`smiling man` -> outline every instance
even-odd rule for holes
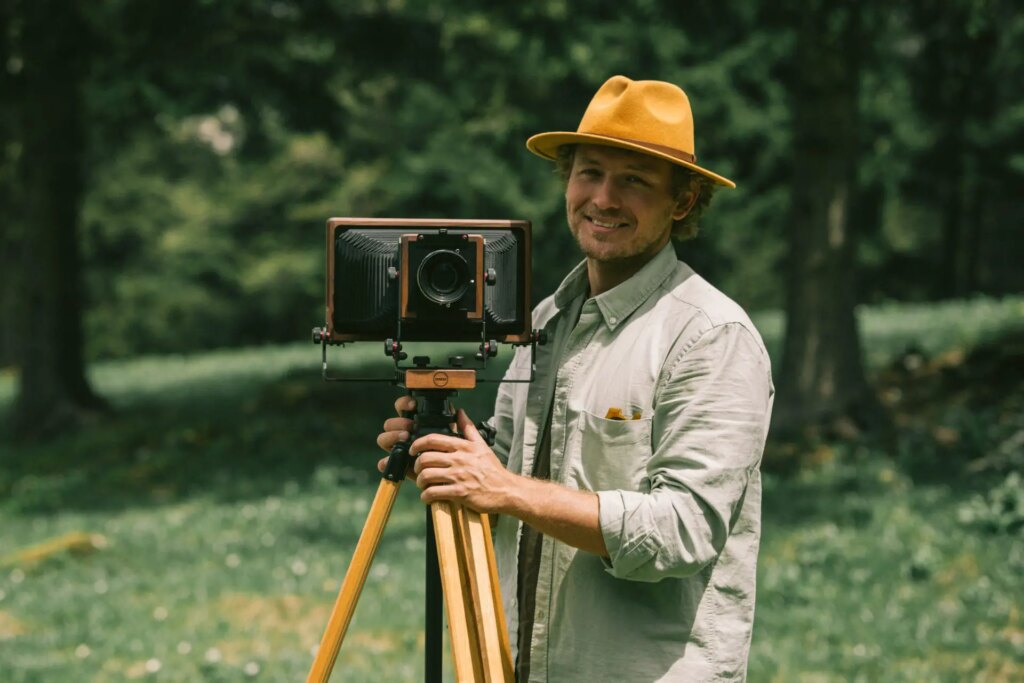
[[[743,310],[677,258],[670,237],[691,238],[715,187],[735,184],[695,163],[693,118],[686,94],[673,84],[615,76],[598,89],[576,132],[543,133],[527,140],[530,151],[556,162],[565,179],[567,220],[585,258],[534,311],[534,326],[547,331],[549,342],[538,350],[536,382],[501,385],[491,425],[497,434],[490,448],[462,410],[457,417],[463,439],[442,435],[425,436],[412,443],[415,476],[423,501],[450,500],[499,516],[494,542],[519,681],[733,681],[745,679],[754,610],[756,563],[760,533],[760,464],[773,398],[769,361],[760,337]],[[386,450],[407,436],[412,422],[399,417],[387,420],[377,443]],[[519,351],[511,363],[510,376],[529,372],[530,352]],[[399,411],[415,407],[408,398],[398,400]]]
[[[629,278],[668,244],[672,224],[689,214],[699,191],[675,187],[673,166],[667,161],[632,151],[606,146],[584,144],[576,146],[563,146],[560,161],[567,182],[566,205],[569,227],[588,260],[588,273],[591,295],[597,295]],[[682,175],[689,179],[690,171],[683,171]]]

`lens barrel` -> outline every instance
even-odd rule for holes
[[[470,286],[470,270],[467,261],[461,254],[449,249],[438,249],[424,256],[417,270],[416,281],[422,296],[439,305],[448,305],[456,302],[463,298]]]

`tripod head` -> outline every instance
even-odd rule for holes
[[[411,460],[409,449],[413,441],[422,436],[430,434],[441,434],[458,436],[450,427],[456,421],[455,411],[450,399],[457,394],[459,389],[471,389],[476,387],[476,371],[459,369],[428,369],[429,357],[418,357],[413,360],[420,368],[405,370],[405,385],[417,403],[415,411],[402,415],[413,419],[413,425],[409,440],[397,444],[392,448],[383,476],[390,481],[401,482],[404,478]],[[477,428],[490,446],[494,444],[494,433],[485,423],[477,423]]]

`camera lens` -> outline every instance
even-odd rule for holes
[[[441,305],[453,303],[461,299],[469,288],[469,267],[467,261],[457,252],[446,249],[438,249],[424,257],[417,271],[417,283],[422,294],[429,300]]]

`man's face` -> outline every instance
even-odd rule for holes
[[[692,195],[688,193],[678,199],[672,196],[672,165],[667,161],[647,155],[607,146],[593,145],[578,145],[566,187],[566,209],[570,229],[586,256],[600,262],[613,262],[653,256],[669,241],[673,221],[682,218],[689,209]]]

